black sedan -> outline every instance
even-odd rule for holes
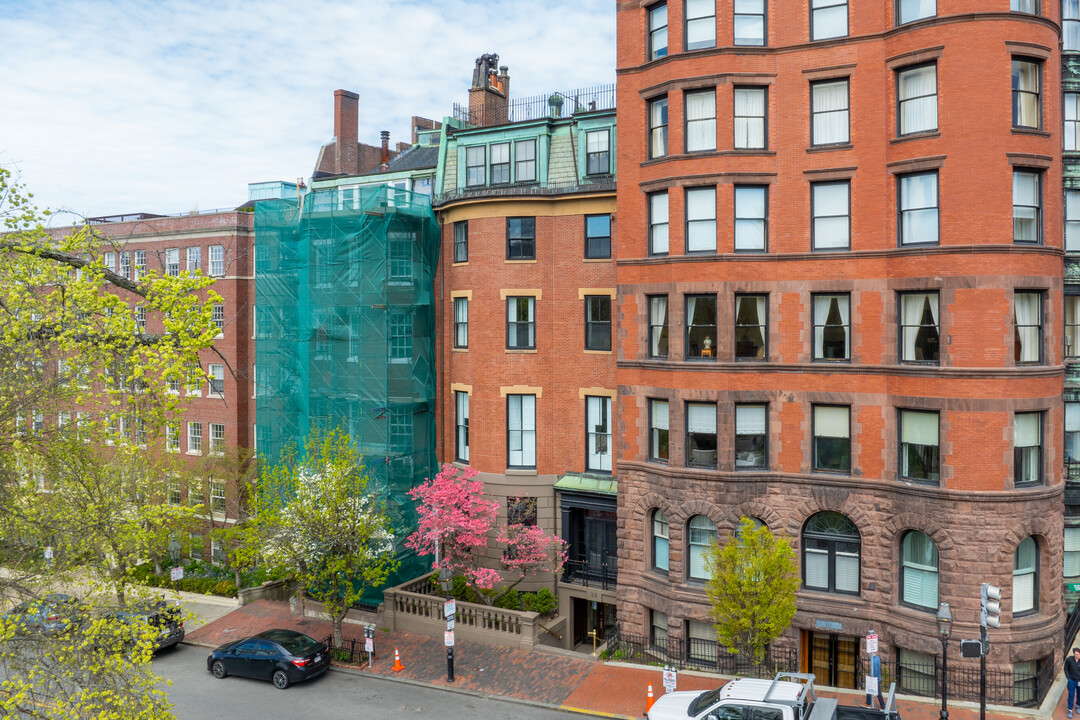
[[[326,645],[298,632],[284,629],[272,629],[242,640],[220,646],[207,657],[207,669],[218,679],[232,675],[272,681],[277,688],[284,689],[293,683],[304,681],[322,674],[330,666],[330,657]]]

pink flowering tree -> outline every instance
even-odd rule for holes
[[[509,592],[527,577],[545,572],[559,573],[566,559],[566,544],[561,539],[547,533],[538,526],[528,526],[518,523],[501,523],[497,521],[498,506],[495,501],[484,497],[484,483],[475,479],[477,472],[471,468],[460,470],[445,464],[436,477],[408,491],[417,504],[418,529],[408,537],[405,545],[423,555],[435,555],[432,570],[448,569],[455,575],[460,575],[484,602],[490,605]],[[506,546],[502,559],[503,571],[477,565],[491,537]]]

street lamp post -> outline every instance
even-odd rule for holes
[[[940,720],[948,720],[947,697],[947,648],[953,619],[948,603],[940,603],[939,609],[936,616],[939,634],[942,644],[942,704],[939,716]]]
[[[453,576],[451,572],[448,568],[444,567],[439,571],[439,583],[444,592],[445,599],[449,601]],[[452,645],[447,645],[447,681],[451,683],[455,681],[454,672],[454,651]],[[447,633],[452,632],[453,626],[453,620],[452,616],[447,616]]]

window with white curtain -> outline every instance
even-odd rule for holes
[[[1080,295],[1066,295],[1064,299],[1065,313],[1065,358],[1073,358],[1080,357]]]
[[[455,420],[456,432],[455,459],[460,462],[469,463],[469,396],[467,392],[461,391],[455,391]]]
[[[686,337],[687,343],[686,358],[713,358],[716,354],[717,327],[716,300],[715,295],[687,295],[686,300]]]
[[[767,87],[735,87],[734,92],[734,112],[733,116],[734,144],[734,149],[765,149],[767,145],[766,121],[767,93]]]
[[[668,358],[668,296],[664,296],[652,296],[648,297],[649,313],[649,358]]]
[[[690,152],[716,150],[716,101],[715,90],[685,92],[685,152]]]
[[[666,56],[668,52],[668,31],[667,6],[665,2],[651,7],[647,10],[648,26],[648,60],[654,60]]]
[[[454,298],[455,332],[454,337],[454,348],[468,348],[468,298],[460,297],[462,298]]]
[[[1039,243],[1041,239],[1042,217],[1040,179],[1040,173],[1035,171],[1013,170],[1013,234],[1015,243]]]
[[[937,244],[939,227],[938,218],[938,171],[929,172],[898,176],[898,196],[900,239],[900,245],[925,244]]]
[[[716,252],[716,189],[714,185],[710,187],[688,188],[685,195],[686,235],[685,249],[687,253],[704,252]]]
[[[916,133],[936,131],[938,127],[936,65],[931,63],[897,71],[897,108],[898,134],[902,136]]]
[[[666,515],[661,509],[655,509],[652,514],[651,524],[652,528],[652,564],[655,569],[667,572],[669,568],[669,527]]]
[[[698,467],[716,467],[717,461],[717,442],[716,403],[686,403],[687,465]]]
[[[767,468],[767,404],[737,404],[735,410],[735,438],[734,442],[735,458],[735,466],[737,470],[761,470]]]
[[[1014,418],[1014,485],[1023,485],[1042,484],[1042,413],[1034,412],[1032,413],[1015,413]]]
[[[936,0],[897,0],[897,24],[903,24],[926,18],[936,16]]]
[[[734,45],[739,46],[764,46],[766,42],[766,23],[765,0],[734,0],[733,6],[734,14],[733,22],[734,36]]]
[[[649,125],[650,146],[649,158],[665,157],[668,153],[668,99],[664,97],[649,102]]]
[[[900,310],[901,353],[900,362],[938,363],[940,355],[940,334],[938,305],[939,301],[938,293],[909,292],[899,294],[898,299]]]
[[[849,123],[849,78],[811,82],[811,145],[816,146],[847,143],[850,141]]]
[[[685,50],[692,50],[715,47],[716,32],[715,11],[715,0],[685,0]]]
[[[1075,463],[1080,462],[1080,402],[1064,402],[1065,414],[1064,459],[1066,463]],[[1071,476],[1071,472],[1066,474]]]
[[[1064,206],[1065,214],[1065,252],[1080,252],[1080,190],[1066,190]]]
[[[1042,359],[1042,294],[1038,292],[1024,292],[1016,291],[1014,295],[1014,359],[1016,363],[1040,363]]]
[[[850,249],[850,181],[811,183],[812,219],[812,250],[843,250]]]
[[[767,248],[767,186],[737,185],[734,191],[734,248],[736,252],[764,252]]]
[[[813,360],[829,360],[846,361],[850,359],[850,294],[822,294],[813,296],[814,326],[814,345]]]
[[[1075,52],[1080,51],[1080,0],[1062,0],[1062,39],[1064,52]]]
[[[508,407],[507,439],[508,443],[508,467],[517,468],[536,468],[536,456],[535,395],[507,395]]]
[[[1037,609],[1038,601],[1038,549],[1034,537],[1028,536],[1018,544],[1014,557],[1013,584],[1013,616],[1033,612]]]
[[[649,194],[649,255],[667,255],[669,251],[669,204],[667,191]]]
[[[850,406],[813,405],[813,467],[815,471],[828,472],[849,473],[851,467]]]
[[[931,611],[938,611],[938,577],[939,555],[935,544],[930,537],[920,531],[908,531],[904,536],[901,546],[901,567],[902,603]]]
[[[767,356],[767,295],[735,295],[735,359],[740,360],[764,360]]]
[[[1033,14],[1038,14],[1039,10],[1039,0],[1010,0],[1010,10],[1012,11]]]
[[[706,570],[706,563],[707,551],[711,543],[715,542],[717,536],[716,527],[712,520],[702,515],[694,515],[688,525],[688,578],[696,580],[707,580],[709,576]]]
[[[803,557],[803,583],[806,588],[829,592],[858,595],[860,584],[860,565],[861,543],[859,531],[851,520],[841,513],[826,510],[811,516],[805,524],[802,535]]]
[[[453,223],[454,235],[454,263],[460,263],[468,262],[468,220]]]
[[[1011,63],[1012,89],[1013,106],[1012,111],[1012,123],[1014,127],[1038,129],[1041,125],[1041,63],[1035,60],[1014,58]]]
[[[611,433],[611,401],[610,397],[594,396],[586,396],[586,429],[587,469],[591,471],[608,472],[612,470]]]
[[[664,400],[649,400],[649,407],[650,446],[649,453],[650,460],[667,462],[669,455],[669,403]]]
[[[933,483],[939,483],[939,413],[908,410],[901,410],[899,414],[900,426],[900,444],[899,449],[901,478]]]
[[[848,35],[848,5],[847,0],[811,0],[810,4],[811,12],[810,40],[820,40]]]
[[[1080,527],[1066,527],[1064,530],[1064,577],[1068,579],[1080,578]]]

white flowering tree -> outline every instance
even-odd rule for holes
[[[256,516],[265,555],[272,563],[289,569],[298,582],[302,593],[323,604],[332,621],[335,646],[342,645],[342,621],[350,607],[359,601],[365,588],[380,586],[397,566],[390,520],[384,505],[368,493],[368,479],[361,459],[348,435],[338,429],[313,433],[307,440],[303,458],[291,452],[276,466],[264,468],[255,494]]]

